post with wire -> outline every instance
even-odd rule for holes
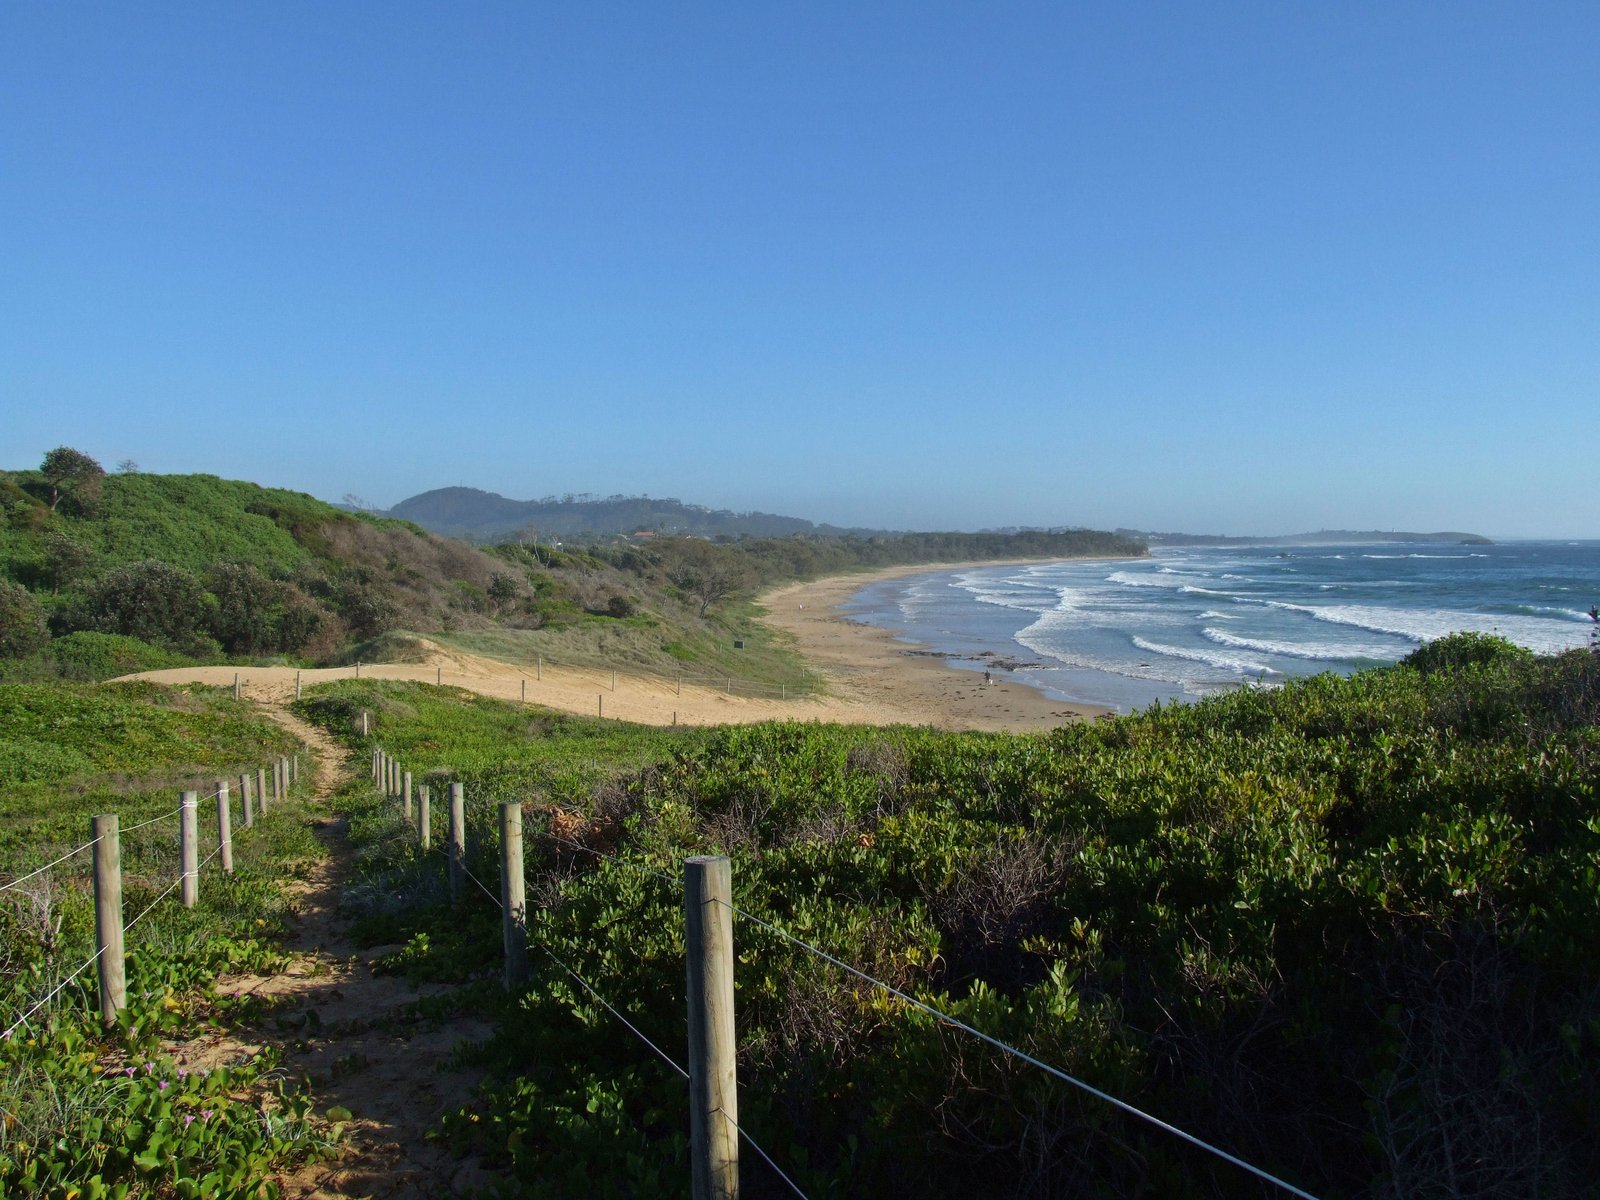
[[[114,1022],[119,1011],[126,1007],[126,997],[122,900],[119,817],[115,814],[104,814],[93,817],[95,922],[99,975],[99,998],[102,1017],[108,1024]]]
[[[731,865],[726,856],[699,856],[686,859],[684,871],[684,898],[686,922],[689,1079],[693,1200],[735,1200],[739,1192],[735,1013],[734,1003]]]
[[[464,882],[466,855],[464,805],[464,785],[458,782],[452,782],[449,789],[449,880],[452,899],[459,899]]]
[[[505,984],[508,990],[514,990],[528,981],[530,973],[526,931],[527,926],[523,856],[522,810],[520,802],[503,802],[500,808],[501,862],[505,967]]]
[[[193,908],[197,904],[199,891],[198,828],[197,814],[198,796],[196,791],[184,791],[181,798],[180,819],[180,844],[181,874],[180,895],[183,908]]]
[[[229,786],[226,780],[218,781],[216,790],[219,849],[221,868],[226,874],[234,873],[233,848],[231,838],[231,820]]]

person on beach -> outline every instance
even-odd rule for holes
[[[984,680],[986,685],[990,685],[992,682],[991,672],[989,670],[985,670],[984,675]]]

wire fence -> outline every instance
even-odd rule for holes
[[[14,890],[82,854],[101,845],[108,836],[114,836],[117,846],[124,835],[181,817],[186,810],[223,797],[229,790],[226,785],[219,785],[203,795],[198,791],[184,793],[184,802],[174,809],[126,827],[118,828],[114,835],[102,833],[53,860],[0,886],[0,893]],[[229,819],[225,838],[220,807],[217,843],[203,859],[198,858],[194,870],[180,868],[180,873],[130,920],[122,922],[119,911],[120,932],[115,944],[137,927],[165,900],[192,878],[198,886],[198,876],[202,870],[234,845],[236,837]],[[97,923],[97,946],[96,951],[76,966],[0,1031],[0,1040],[9,1039],[86,971],[101,962],[109,948]],[[298,755],[292,759],[280,759],[274,770],[274,802],[287,796],[298,771]],[[192,834],[197,840],[200,836],[197,822]],[[117,888],[120,895],[121,875],[119,868]],[[264,795],[261,803],[265,812],[266,803]],[[248,803],[242,795],[240,803]]]
[[[859,968],[782,928],[774,922],[727,901],[718,901],[730,914],[766,931],[800,951],[841,970],[948,1027],[972,1037],[1015,1060],[1040,1071],[1281,1191],[1302,1200],[1319,1200],[1312,1193],[1176,1125],[1142,1109]],[[686,1080],[691,1073],[652,1040],[632,1020],[545,945],[536,946],[651,1051]],[[646,864],[623,859],[548,831],[540,831],[537,836],[563,847],[630,868],[676,887],[682,882]],[[796,1195],[806,1197],[800,1187],[726,1110],[718,1110],[722,1116]],[[498,894],[463,865],[466,875],[503,911],[506,905]],[[379,769],[374,765],[375,783],[382,787]]]

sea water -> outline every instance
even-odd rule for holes
[[[1239,686],[1267,686],[1324,670],[1345,673],[1396,661],[1426,641],[1457,631],[1492,632],[1543,654],[1586,645],[1593,629],[1587,610],[1600,601],[1600,541],[1448,545],[1390,544],[1157,548],[1148,559],[1112,561],[1069,561],[938,571],[868,584],[840,609],[849,618],[885,628],[958,666],[1022,680],[1057,698],[1130,711],[1156,701],[1191,700]]]

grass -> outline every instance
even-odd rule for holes
[[[509,704],[459,689],[405,681],[345,680],[316,687],[295,707],[302,716],[326,727],[355,747],[367,748],[354,730],[361,710],[370,714],[371,743],[382,746],[418,778],[448,778],[467,782],[474,806],[498,799],[526,799],[539,796],[556,803],[582,805],[596,786],[621,772],[636,770],[661,757],[671,747],[697,743],[705,733],[689,727],[662,729]]]
[[[181,790],[213,794],[218,780],[231,779],[236,787],[238,774],[300,749],[293,736],[256,715],[248,703],[234,700],[225,689],[132,683],[107,686],[76,684],[0,684],[0,870],[22,872],[88,840],[91,816],[116,811],[126,828],[176,808]],[[124,857],[132,869],[139,870],[148,852],[156,863],[166,858],[158,846],[176,840],[172,831],[157,827],[124,838]]]
[[[328,1148],[327,1124],[312,1117],[308,1099],[283,1085],[270,1052],[213,1072],[181,1072],[167,1050],[171,1043],[225,1028],[244,1012],[246,1002],[216,993],[219,974],[280,968],[290,902],[284,883],[306,873],[323,851],[311,832],[309,801],[293,793],[245,829],[234,800],[234,874],[219,870],[214,803],[201,803],[199,904],[186,910],[170,890],[179,873],[176,810],[181,787],[211,793],[211,783],[297,748],[289,734],[218,689],[117,685],[0,686],[0,881],[12,885],[0,894],[0,1027],[16,1030],[0,1041],[0,1195],[260,1197],[272,1170]],[[128,1007],[109,1030],[100,1024],[93,967],[72,975],[94,955],[91,855],[85,852],[30,878],[28,869],[88,840],[90,814],[107,810],[122,816]]]
[[[427,634],[442,645],[530,669],[542,655],[545,663],[645,673],[719,685],[728,678],[759,691],[796,695],[819,690],[820,680],[792,648],[791,638],[760,623],[762,609],[752,600],[734,601],[713,619],[698,623],[669,624],[647,614],[624,618],[589,617],[577,623],[536,630],[498,629]]]

